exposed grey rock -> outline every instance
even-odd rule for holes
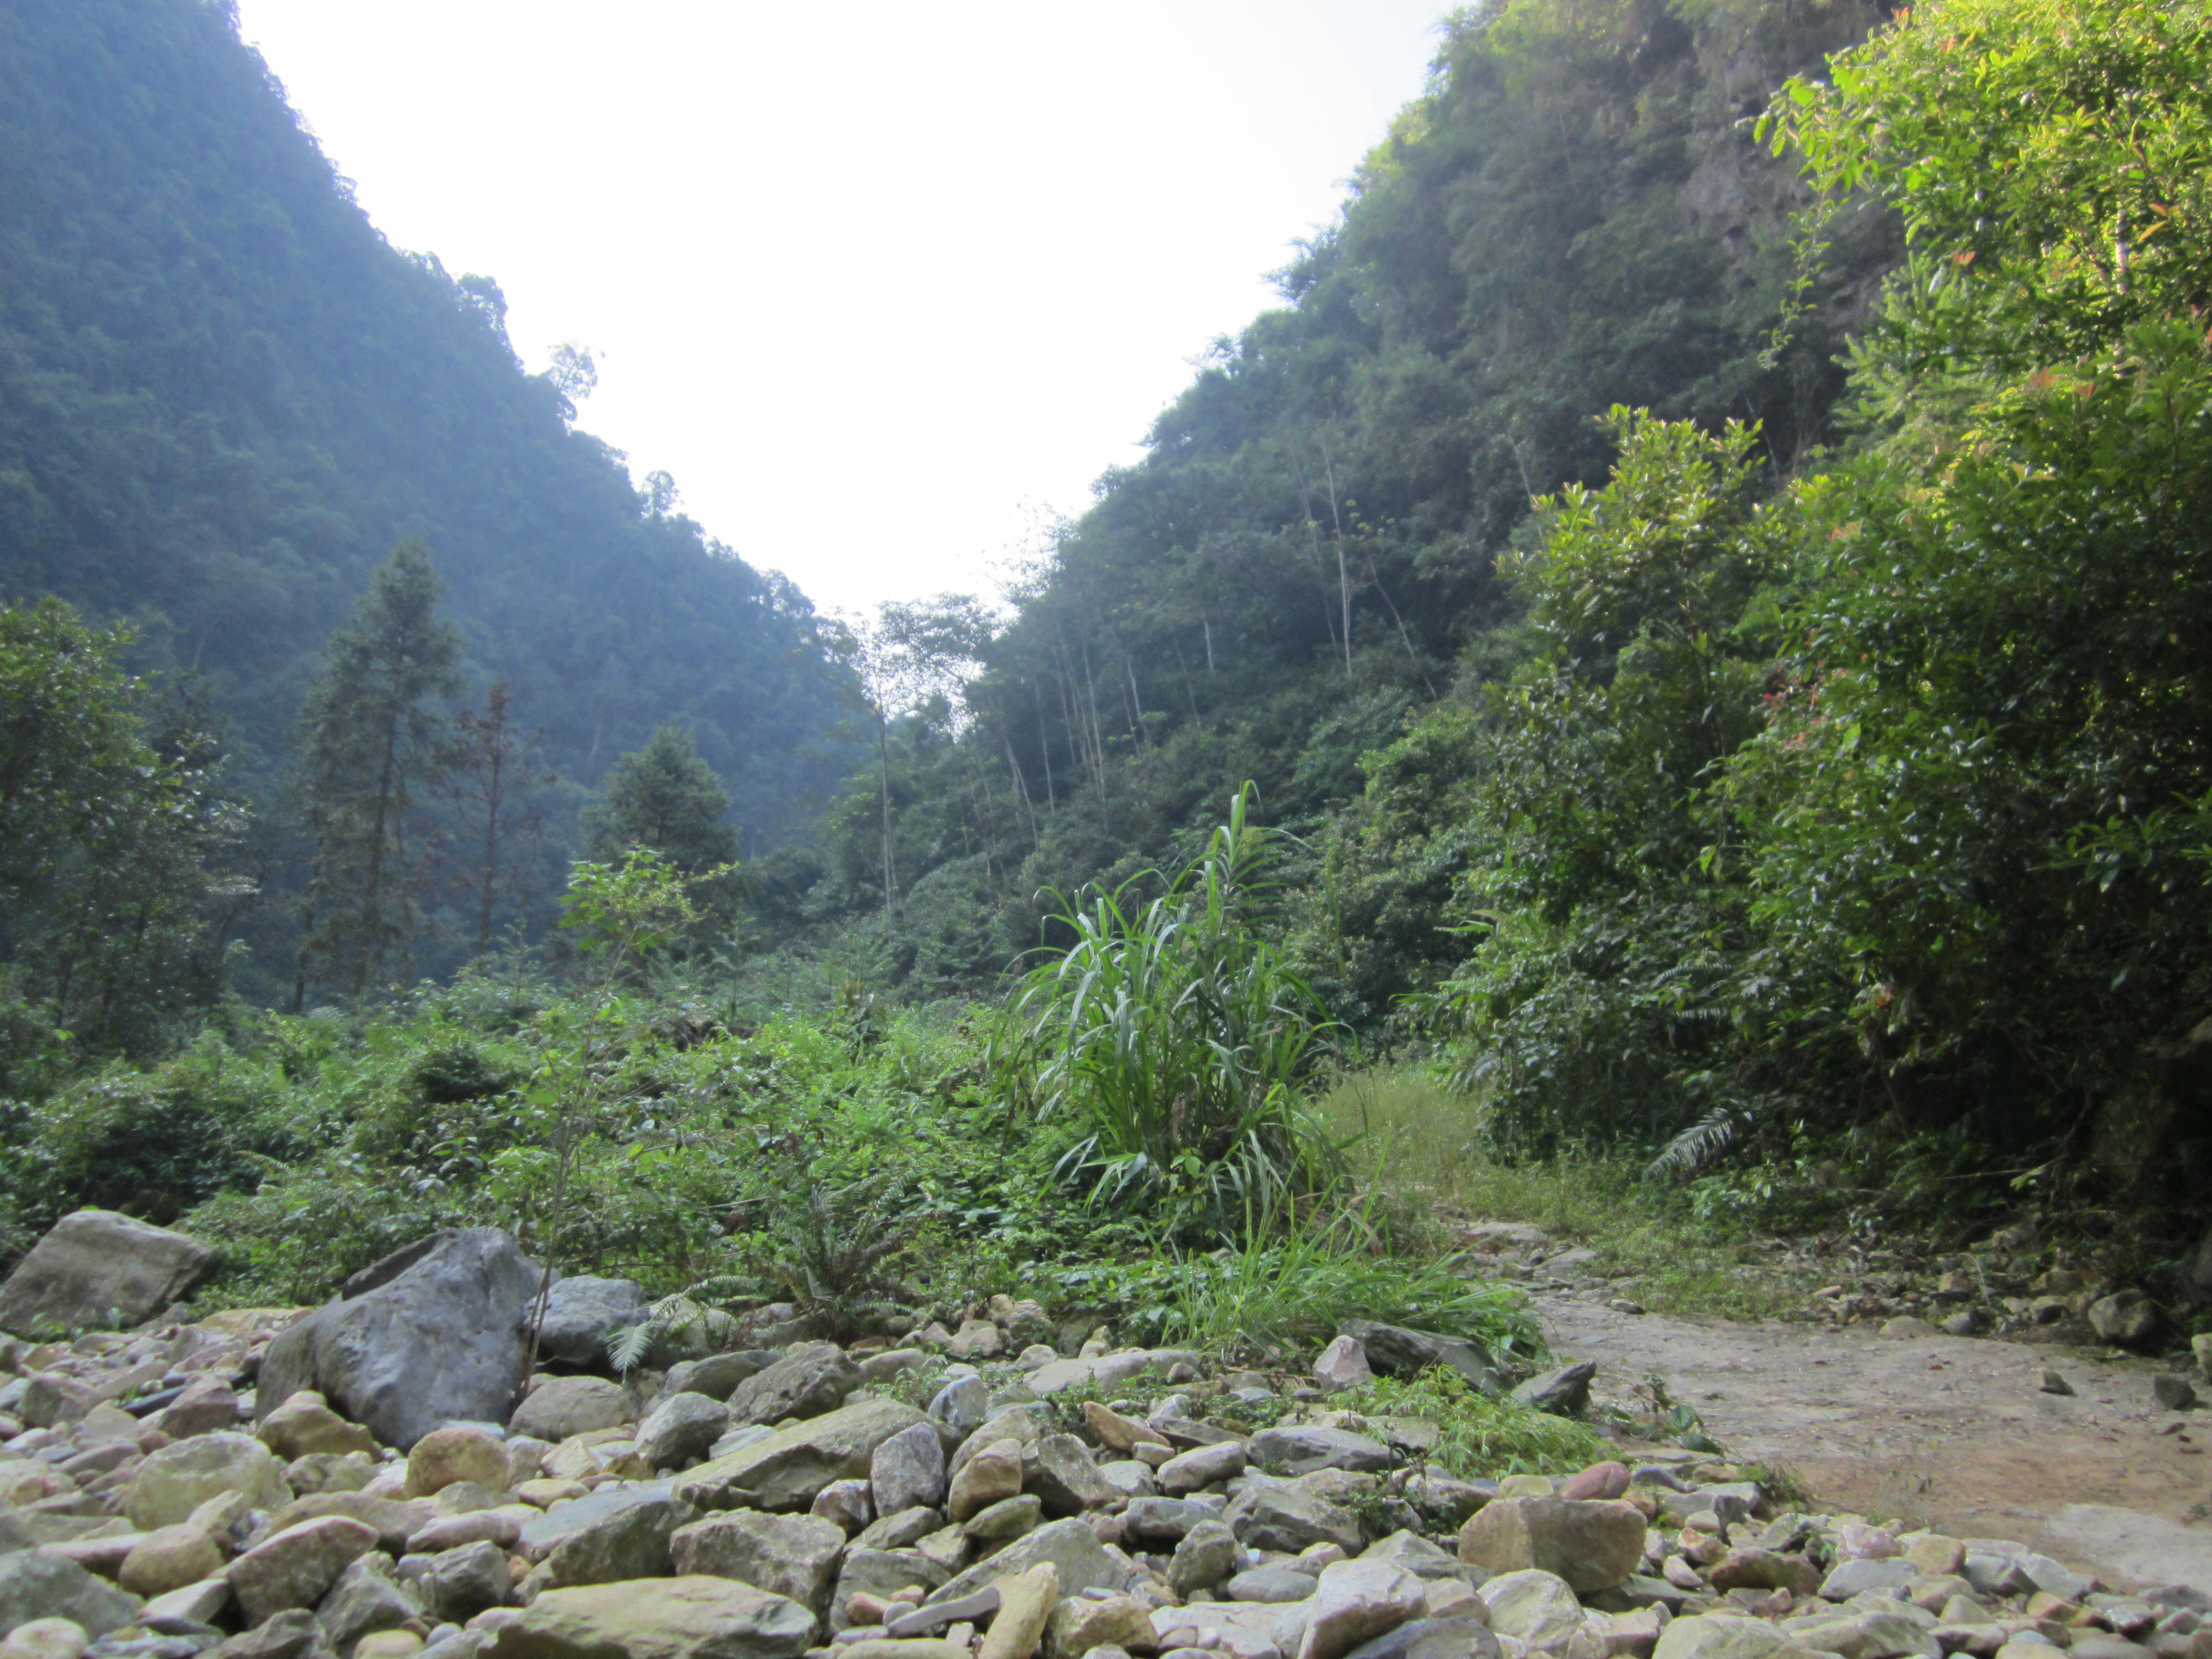
[[[370,1429],[381,1443],[404,1449],[449,1420],[507,1423],[524,1378],[528,1353],[520,1317],[540,1274],[505,1233],[488,1228],[457,1231],[392,1279],[360,1296],[327,1305],[283,1331],[271,1341],[257,1381],[257,1400],[271,1408],[302,1389],[317,1390],[348,1417]]]
[[[1023,1455],[1024,1489],[1038,1496],[1047,1514],[1058,1517],[1112,1506],[1121,1494],[1100,1473],[1087,1448],[1072,1435],[1059,1433],[1042,1436]]]
[[[878,1518],[853,1539],[853,1547],[880,1550],[894,1550],[909,1547],[945,1525],[945,1517],[937,1509],[921,1506],[915,1506]]]
[[[595,1376],[553,1376],[541,1381],[514,1411],[510,1425],[513,1431],[556,1443],[572,1436],[622,1425],[635,1419],[635,1407],[627,1391],[611,1381]]]
[[[694,1469],[677,1484],[678,1495],[702,1510],[754,1508],[772,1511],[804,1510],[831,1480],[866,1477],[875,1450],[891,1436],[922,1420],[920,1413],[897,1401],[868,1398],[788,1429]]]
[[[2197,1392],[2187,1380],[2177,1375],[2166,1373],[2153,1376],[2151,1389],[2152,1403],[2155,1408],[2168,1411],[2183,1411],[2190,1409],[2197,1404]]]
[[[927,1413],[961,1434],[971,1433],[983,1424],[988,1407],[988,1391],[980,1377],[971,1376],[954,1379],[945,1385],[931,1401]]]
[[[321,1626],[312,1612],[303,1608],[280,1613],[250,1630],[230,1638],[214,1650],[220,1659],[323,1659],[332,1652]]]
[[[1155,1472],[1155,1481],[1163,1494],[1180,1495],[1224,1481],[1243,1471],[1248,1461],[1243,1443],[1231,1439],[1187,1450],[1169,1460]]]
[[[1253,1437],[1246,1450],[1251,1462],[1267,1471],[1297,1477],[1327,1468],[1375,1473],[1390,1468],[1397,1462],[1388,1447],[1370,1438],[1340,1429],[1309,1425],[1295,1425],[1267,1429]]]
[[[560,1545],[635,1505],[669,1502],[673,1493],[673,1482],[663,1480],[630,1485],[610,1485],[532,1518],[521,1526],[515,1548],[532,1563],[545,1560]]]
[[[699,1393],[680,1392],[665,1396],[638,1426],[635,1443],[639,1452],[658,1468],[680,1467],[708,1453],[729,1425],[732,1413],[725,1404]]]
[[[685,1576],[648,1582],[555,1589],[542,1595],[515,1621],[503,1626],[483,1652],[483,1659],[797,1659],[814,1640],[815,1620],[809,1611],[787,1600],[728,1580]]]
[[[1400,1530],[1370,1546],[1361,1553],[1359,1559],[1382,1561],[1427,1580],[1460,1577],[1464,1570],[1456,1557],[1412,1530]]]
[[[724,1403],[740,1384],[775,1362],[779,1357],[772,1351],[756,1349],[722,1353],[700,1359],[681,1361],[668,1370],[663,1386],[664,1395],[692,1391]]]
[[[1024,1572],[1043,1561],[1052,1561],[1058,1571],[1059,1592],[1063,1598],[1078,1595],[1087,1589],[1121,1589],[1126,1571],[1102,1547],[1085,1519],[1073,1517],[1048,1523],[1018,1538],[995,1554],[964,1570],[927,1597],[932,1603],[965,1595],[1000,1577]]]
[[[873,1506],[878,1516],[893,1515],[916,1507],[936,1509],[944,1504],[946,1488],[946,1464],[943,1442],[936,1426],[919,1422],[884,1441],[872,1455],[869,1474]]]
[[[1526,1381],[1512,1390],[1512,1399],[1531,1408],[1559,1415],[1572,1416],[1580,1414],[1588,1406],[1590,1385],[1596,1370],[1595,1362],[1585,1361],[1562,1366]]]
[[[1312,1365],[1312,1374],[1323,1390],[1334,1393],[1372,1382],[1374,1374],[1364,1348],[1357,1338],[1341,1334],[1327,1344]]]
[[[314,1607],[324,1597],[343,1569],[378,1546],[378,1530],[365,1522],[337,1515],[308,1520],[270,1534],[231,1561],[226,1575],[248,1625],[289,1608]]]
[[[1287,1604],[1304,1601],[1312,1595],[1317,1587],[1317,1575],[1302,1572],[1285,1566],[1262,1566],[1234,1574],[1222,1589],[1230,1601],[1268,1604]]]
[[[1826,1600],[1841,1601],[1870,1590],[1901,1590],[1918,1575],[1918,1570],[1909,1561],[1898,1559],[1861,1559],[1842,1562],[1822,1581],[1818,1593]]]
[[[187,1294],[215,1266],[215,1252],[199,1242],[109,1210],[82,1209],[63,1218],[32,1248],[0,1285],[0,1329],[27,1334],[46,1329],[136,1325]]]
[[[2087,1319],[2098,1336],[2104,1340],[2122,1346],[2135,1347],[2148,1344],[2158,1333],[2160,1316],[2156,1305],[2139,1289],[2130,1287],[2098,1300],[2089,1307]]]
[[[316,1618],[331,1645],[343,1653],[362,1636],[374,1631],[398,1628],[419,1620],[423,1609],[413,1593],[398,1582],[393,1561],[380,1553],[373,1553],[356,1559],[343,1570],[316,1609]]]
[[[651,1495],[597,1518],[564,1537],[546,1553],[538,1571],[544,1574],[540,1583],[556,1588],[664,1577],[671,1571],[671,1536],[690,1514],[666,1495]]]
[[[0,1556],[0,1631],[9,1631],[37,1620],[59,1618],[73,1620],[94,1638],[131,1623],[140,1605],[138,1598],[124,1592],[74,1563],[45,1556],[33,1550],[20,1550]]]
[[[143,1532],[185,1522],[200,1504],[231,1491],[243,1494],[250,1508],[275,1509],[289,1501],[292,1495],[283,1479],[283,1467],[259,1440],[243,1433],[220,1431],[161,1447],[139,1464],[120,1496],[122,1507],[133,1525]]]
[[[728,1409],[736,1421],[770,1425],[791,1417],[809,1418],[835,1410],[859,1383],[858,1370],[840,1349],[825,1345],[799,1350],[739,1384],[729,1398]]]
[[[637,1283],[626,1279],[579,1275],[556,1279],[550,1292],[539,1340],[539,1357],[580,1367],[597,1366],[608,1361],[608,1341],[617,1332],[644,1322],[651,1317],[650,1304]]]
[[[1480,1619],[1465,1615],[1437,1619],[1416,1619],[1358,1645],[1344,1659],[1500,1659],[1501,1649],[1496,1633]]]
[[[848,1628],[847,1605],[854,1594],[866,1594],[887,1599],[900,1590],[915,1585],[932,1591],[946,1583],[948,1573],[919,1551],[909,1549],[886,1551],[849,1547],[843,1557],[830,1601],[829,1623],[832,1632]]]
[[[1351,1554],[1362,1547],[1361,1528],[1357,1516],[1346,1509],[1314,1495],[1293,1488],[1270,1486],[1249,1487],[1231,1501],[1223,1518],[1243,1543],[1255,1550],[1275,1550],[1295,1554],[1316,1544],[1334,1543]]]
[[[1479,1389],[1492,1394],[1502,1390],[1495,1363],[1481,1345],[1463,1338],[1414,1330],[1377,1322],[1354,1319],[1342,1322],[1339,1332],[1358,1341],[1372,1370],[1384,1376],[1409,1376],[1438,1364],[1446,1365]]]
[[[1218,1512],[1206,1504],[1193,1500],[1172,1498],[1145,1498],[1131,1501],[1121,1515],[1127,1533],[1146,1544],[1171,1543],[1187,1534],[1193,1527],[1204,1521],[1221,1518]]]
[[[675,1572],[684,1576],[711,1575],[732,1579],[799,1603],[817,1615],[823,1613],[848,1547],[843,1530],[821,1517],[741,1511],[701,1519],[678,1529],[669,1541]]]
[[[459,1624],[486,1608],[505,1605],[511,1597],[512,1582],[507,1554],[495,1544],[485,1540],[433,1554],[406,1558],[399,1565],[398,1577],[412,1587],[431,1616]]]
[[[1176,1545],[1168,1571],[1170,1587],[1186,1599],[1197,1590],[1209,1589],[1227,1578],[1237,1570],[1243,1551],[1234,1534],[1221,1521],[1207,1520],[1194,1527]]]

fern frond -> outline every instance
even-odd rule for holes
[[[1736,1143],[1748,1126],[1748,1120],[1732,1108],[1718,1107],[1672,1139],[1643,1172],[1649,1181],[1694,1174],[1700,1167]]]

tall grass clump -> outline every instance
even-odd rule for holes
[[[1084,1136],[1062,1160],[1061,1171],[1103,1200],[1144,1210],[1173,1231],[1196,1223],[1225,1234],[1245,1206],[1271,1206],[1280,1194],[1321,1190],[1340,1171],[1337,1152],[1304,1106],[1301,1095],[1335,1034],[1316,994],[1253,924],[1274,889],[1275,833],[1249,820],[1253,789],[1246,785],[1202,854],[1147,902],[1137,892],[1155,872],[1073,902],[1055,893],[1055,921],[1074,938],[1066,951],[1028,975],[1014,1002],[1017,1023],[1035,1058],[1036,1091],[1044,1110],[1072,1119]]]

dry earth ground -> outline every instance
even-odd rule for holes
[[[2181,1583],[2212,1590],[2212,1410],[2167,1413],[2150,1405],[2151,1361],[2109,1358],[2100,1352],[1972,1338],[1881,1339],[1873,1329],[1627,1314],[1607,1306],[1602,1290],[1538,1294],[1547,1340],[1560,1357],[1598,1360],[1600,1397],[1631,1401],[1646,1373],[1657,1373],[1674,1398],[1692,1404],[1733,1457],[1788,1468],[1826,1504],[1885,1517],[1909,1517],[1960,1536],[2014,1539],[2129,1589]],[[2039,1390],[2044,1368],[2057,1370],[2078,1391],[2071,1398]]]

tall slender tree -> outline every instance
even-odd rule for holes
[[[544,818],[535,792],[556,779],[537,763],[544,731],[522,728],[514,719],[508,684],[502,680],[488,689],[483,713],[464,708],[456,717],[442,778],[436,781],[435,790],[453,809],[465,847],[463,883],[477,908],[476,952],[480,956],[488,949],[495,907],[502,894],[527,904],[524,869],[515,860],[513,842],[519,836],[529,848],[543,836]]]
[[[604,799],[586,809],[582,825],[585,845],[592,860],[617,864],[629,848],[640,846],[656,853],[688,877],[737,860],[738,849],[728,794],[684,729],[671,723],[658,729],[642,749],[623,756],[610,770]]]
[[[312,971],[343,979],[357,997],[415,927],[416,910],[405,842],[406,821],[416,788],[437,779],[447,763],[447,721],[433,704],[457,690],[460,639],[436,614],[441,585],[424,543],[410,537],[400,541],[345,623],[331,635],[303,710],[300,740],[301,788],[314,842],[313,871],[303,903],[303,939],[293,1004],[300,1006]]]

